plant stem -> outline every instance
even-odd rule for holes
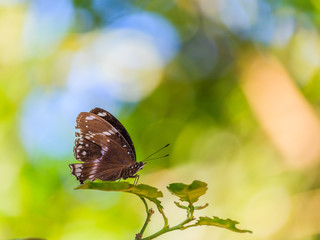
[[[147,217],[143,226],[140,232],[137,234],[135,239],[138,240],[140,240],[147,226],[150,221],[152,215],[153,215],[154,212],[151,207],[149,210],[146,200],[142,197],[139,198],[143,201],[147,213]]]
[[[157,208],[161,215],[162,215],[164,222],[164,227],[162,228],[168,228],[168,219],[165,215],[163,210],[161,206],[157,205]]]
[[[180,229],[183,230],[184,230],[188,228],[198,226],[197,224],[190,224],[192,225],[185,226]]]
[[[180,223],[175,226],[171,227],[167,227],[169,226],[167,225],[157,232],[147,237],[140,239],[143,240],[150,240],[155,238],[163,234],[171,231],[178,230],[178,229],[182,230],[186,229],[190,227],[197,226],[193,224],[194,225],[184,226],[184,225],[194,220],[193,214],[194,212],[194,207],[191,203],[188,208],[187,219]]]
[[[149,209],[146,220],[140,232],[141,236],[142,236],[147,226],[150,221],[151,217],[154,212],[152,208],[150,209]]]
[[[181,223],[175,226],[171,227],[164,228],[157,232],[147,237],[140,239],[143,240],[150,240],[155,238],[163,234],[171,231],[178,230],[178,229],[183,230],[189,227],[190,226],[183,226],[193,220],[193,218],[191,219],[187,219]],[[196,226],[194,225],[189,225],[192,226]]]
[[[144,204],[147,214],[148,214],[149,209],[146,201],[143,197],[139,196],[142,201]]]

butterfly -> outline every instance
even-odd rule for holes
[[[143,168],[146,162],[136,162],[136,154],[134,146],[129,134],[122,124],[110,113],[100,108],[95,108],[88,112],[81,112],[76,119],[76,129],[80,129],[80,132],[76,132],[76,137],[74,149],[73,148],[75,158],[83,163],[68,164],[71,169],[71,174],[75,175],[78,181],[82,184],[86,180],[95,181],[93,180],[99,179],[103,181],[114,181],[120,179],[135,178],[135,182],[140,177],[136,173]]]

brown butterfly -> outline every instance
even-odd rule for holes
[[[88,112],[81,112],[76,119],[76,128],[81,131],[76,133],[77,140],[76,138],[74,149],[74,155],[76,159],[82,162],[69,165],[71,169],[71,173],[76,176],[77,179],[82,185],[85,180],[89,180],[93,181],[97,179],[105,181],[114,181],[120,179],[135,178],[135,183],[137,182],[139,177],[136,173],[143,168],[146,163],[144,162],[137,162],[135,150],[133,143],[128,133],[122,124],[110,113],[100,108],[95,108]]]

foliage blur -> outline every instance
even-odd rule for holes
[[[203,209],[200,215],[213,215],[240,220],[241,226],[253,230],[253,234],[242,235],[224,230],[203,227],[170,233],[159,239],[222,239],[227,240],[240,239],[292,239],[307,240],[320,239],[320,183],[319,172],[320,150],[320,34],[320,1],[228,0],[55,0],[0,0],[0,120],[0,240],[27,237],[68,240],[95,239],[133,239],[145,220],[144,207],[139,200],[127,194],[92,191],[73,191],[78,184],[69,171],[68,164],[75,161],[72,152],[76,114],[96,107],[104,108],[118,117],[128,130],[134,142],[139,160],[166,144],[171,142],[170,157],[152,161],[141,171],[140,183],[152,185],[162,190],[172,182],[191,183],[195,178],[208,183],[208,193],[201,201],[210,203],[210,210]],[[162,203],[171,222],[178,222],[184,218],[169,197]],[[150,224],[151,232],[157,231],[163,222],[155,217]]]

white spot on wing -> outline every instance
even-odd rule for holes
[[[105,112],[100,112],[96,115],[103,117],[107,115],[107,113]]]
[[[105,155],[103,154],[109,150],[110,149],[106,146],[103,146],[101,152],[102,155]]]
[[[84,152],[83,150],[82,155],[86,155],[87,154],[85,150]]]
[[[87,115],[86,120],[92,120],[96,117],[92,116],[88,116]]]
[[[104,135],[109,135],[110,136],[112,134],[106,131],[102,133],[106,134]]]

